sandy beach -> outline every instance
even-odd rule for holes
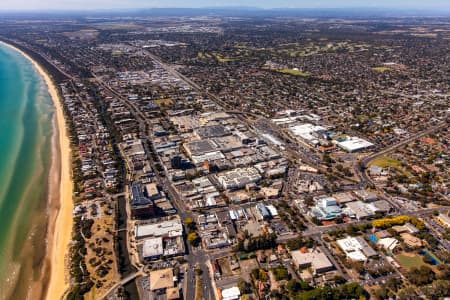
[[[28,55],[19,49],[8,44],[4,44],[14,49],[30,60],[44,79],[48,87],[48,91],[51,97],[55,107],[54,131],[52,143],[52,159],[49,177],[48,214],[47,245],[47,260],[43,265],[41,277],[43,282],[37,282],[35,287],[30,287],[29,299],[36,299],[40,298],[51,299],[61,299],[69,287],[66,257],[69,252],[69,244],[71,240],[73,221],[72,210],[73,212],[73,203],[72,199],[73,187],[71,175],[71,149],[62,107],[58,94],[57,89],[47,72],[35,61]]]

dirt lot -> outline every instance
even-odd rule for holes
[[[242,277],[245,281],[250,282],[251,279],[250,276],[252,270],[259,268],[259,265],[256,259],[250,259],[246,260],[239,261],[241,269]]]

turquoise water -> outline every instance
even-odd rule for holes
[[[442,263],[435,255],[427,250],[423,250],[419,253],[424,256],[429,256],[427,257],[431,258],[432,263],[430,264],[434,265],[438,265]]]
[[[44,81],[31,63],[17,52],[0,44],[0,292],[0,299],[25,299],[30,284],[38,279],[45,254],[45,241],[47,221],[46,217],[48,178],[51,160],[52,121],[54,110]]]

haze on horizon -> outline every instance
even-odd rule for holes
[[[419,0],[371,0],[367,1],[355,0],[320,0],[316,1],[296,0],[230,0],[226,1],[204,0],[165,0],[161,1],[153,0],[52,0],[2,0],[0,3],[0,10],[6,11],[11,10],[80,10],[117,9],[150,8],[189,8],[220,7],[240,7],[244,6],[262,8],[268,9],[273,8],[378,8],[413,9],[424,9],[435,10],[439,9],[450,10],[450,1],[446,0],[431,0],[427,1]]]

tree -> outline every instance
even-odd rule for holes
[[[238,282],[238,287],[241,293],[241,294],[245,294],[247,293],[249,289],[249,285],[244,279],[240,278]]]
[[[387,280],[386,285],[388,288],[394,291],[395,291],[399,290],[403,283],[402,279],[397,277],[392,277]]]
[[[344,284],[346,281],[347,280],[343,277],[339,275],[335,275],[334,278],[335,283],[338,284]]]
[[[301,286],[299,282],[293,279],[290,279],[286,285],[286,288],[290,294],[294,294],[301,290]]]
[[[189,232],[191,232],[195,230],[196,228],[196,224],[192,218],[190,217],[189,217],[185,219],[185,223],[187,228],[188,228]]]
[[[412,287],[408,287],[403,289],[398,293],[398,299],[403,300],[413,300],[417,299],[417,297],[416,290]]]
[[[273,273],[277,281],[284,280],[288,280],[289,278],[289,274],[288,270],[284,267],[282,266],[280,266],[272,270],[272,274]]]
[[[195,247],[199,245],[200,241],[200,239],[197,233],[196,232],[193,232],[189,233],[187,238],[191,245]]]
[[[450,280],[437,280],[433,282],[431,286],[428,286],[423,289],[424,294],[430,299],[434,300],[435,299],[440,299],[441,297],[445,297],[449,295],[450,295]]]
[[[413,268],[407,273],[407,277],[410,282],[415,285],[420,286],[428,284],[432,282],[435,278],[435,274],[431,268],[427,266],[423,265],[425,266],[421,266],[418,270],[417,268]]]
[[[259,279],[264,282],[268,281],[269,278],[267,273],[264,269],[260,269],[259,272]]]

